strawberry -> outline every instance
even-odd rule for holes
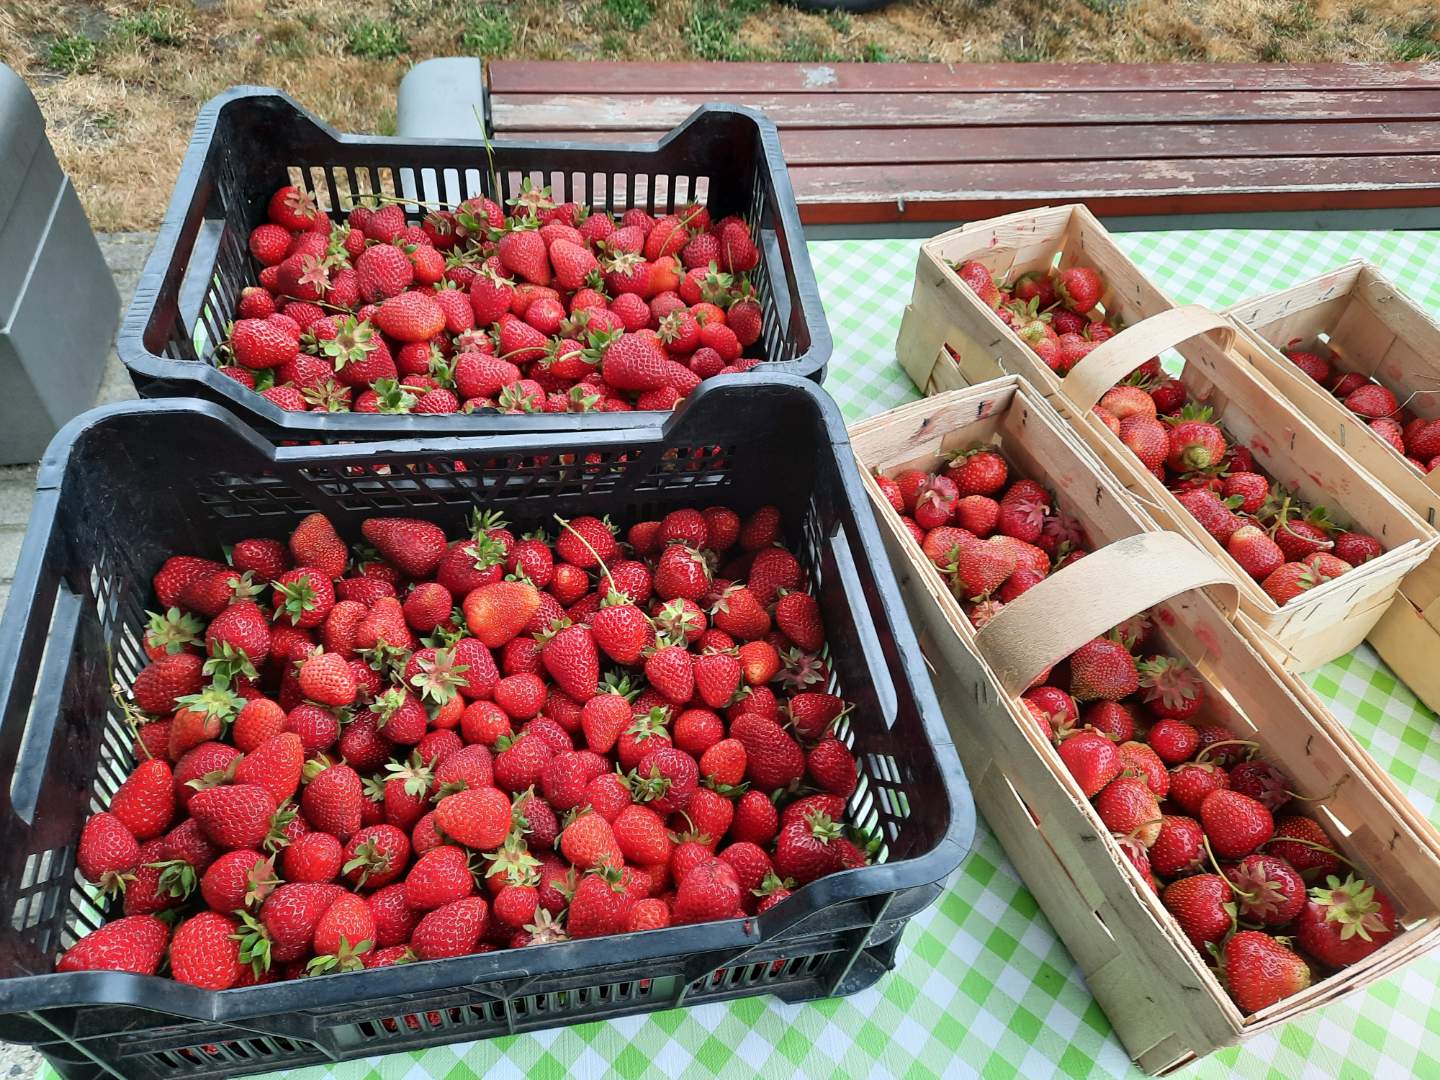
[[[202,639],[203,623],[193,615],[182,612],[178,607],[170,607],[165,613],[147,612],[148,621],[143,643],[147,656],[152,660],[157,660],[164,656],[185,652],[198,652]]]
[[[610,824],[600,814],[582,812],[561,832],[559,844],[562,853],[574,866],[587,871],[603,865],[618,867],[623,864],[623,855],[618,845]]]
[[[1001,538],[993,537],[984,541],[973,541],[960,545],[950,581],[952,590],[972,601],[983,600],[1003,584],[1015,570],[1016,562],[1014,553],[997,541]]]
[[[697,763],[690,755],[673,747],[660,746],[646,751],[628,780],[635,801],[646,803],[656,812],[662,814],[685,809],[696,792],[699,776]]]
[[[1092,798],[1102,791],[1120,772],[1123,766],[1115,744],[1106,737],[1092,731],[1082,731],[1061,742],[1058,749],[1061,758],[1087,797]]]
[[[474,882],[466,853],[462,848],[446,845],[429,849],[421,854],[412,865],[404,880],[405,902],[410,909],[418,912],[431,911],[469,896],[474,892]]]
[[[586,701],[582,709],[581,722],[588,748],[595,753],[602,754],[609,752],[632,719],[632,708],[626,697],[619,693],[600,693]]]
[[[1353,567],[1360,565],[1383,554],[1384,548],[1374,537],[1356,532],[1345,531],[1338,534],[1334,540],[1333,556]]]
[[[1216,494],[1208,489],[1198,488],[1176,494],[1176,499],[1206,531],[1222,545],[1227,543],[1233,533],[1241,526],[1242,522]]]
[[[261,786],[269,791],[277,806],[294,796],[299,787],[304,763],[305,749],[301,737],[291,732],[279,732],[256,747],[234,764],[234,779],[236,784]]]
[[[165,715],[174,712],[179,698],[199,693],[204,685],[203,668],[204,660],[194,653],[181,652],[162,656],[154,660],[139,672],[132,686],[132,695],[137,706],[146,713]]]
[[[1236,529],[1226,542],[1226,550],[1245,572],[1256,581],[1264,581],[1285,563],[1285,556],[1281,548],[1264,530],[1254,525],[1245,525]]]
[[[1313,380],[1322,384],[1327,383],[1331,376],[1331,369],[1329,363],[1315,352],[1306,350],[1299,350],[1287,348],[1283,352],[1287,359]],[[1290,344],[1298,344],[1298,340]]]
[[[102,925],[78,940],[61,956],[56,965],[56,971],[60,973],[76,971],[119,971],[142,975],[155,975],[164,957],[169,939],[169,927],[164,921],[151,915],[144,914],[123,917]]]
[[[1393,938],[1398,931],[1396,914],[1389,898],[1362,879],[1348,874],[1343,882],[1333,875],[1326,878],[1324,887],[1313,887],[1295,922],[1295,937],[1300,947],[1323,964],[1332,968],[1346,967],[1370,955]]]
[[[1138,416],[1153,419],[1157,418],[1157,408],[1154,398],[1140,387],[1129,385],[1120,385],[1112,388],[1103,395],[1098,403],[1099,408],[1119,421],[1123,432],[1125,419]]]
[[[1198,672],[1186,660],[1169,656],[1151,656],[1137,665],[1140,678],[1141,697],[1153,715],[1161,719],[1187,720],[1197,712],[1205,698],[1205,684]]]
[[[1261,582],[1261,587],[1277,605],[1285,604],[1321,583],[1319,575],[1309,566],[1302,562],[1287,562],[1276,569]]]
[[[1118,744],[1127,743],[1135,734],[1135,717],[1131,709],[1121,703],[1102,700],[1087,706],[1084,716],[1084,724],[1096,730]]]
[[[363,819],[363,804],[365,800],[359,775],[350,767],[342,764],[326,767],[311,779],[303,792],[301,804],[307,819],[314,828],[330,833],[344,842],[360,829]]]
[[[505,839],[511,825],[511,812],[510,801],[505,794],[493,787],[479,787],[463,790],[443,797],[437,804],[435,821],[438,828],[452,839],[474,850],[487,851],[497,849]]]
[[[1302,958],[1275,938],[1255,930],[1241,930],[1225,941],[1223,949],[1224,982],[1232,997],[1245,1013],[1254,1013],[1309,987],[1311,980],[1310,968]]]
[[[1306,901],[1306,886],[1298,872],[1281,858],[1272,855],[1256,853],[1244,857],[1234,866],[1226,870],[1226,876],[1236,896],[1237,908],[1244,918],[1258,921],[1269,927],[1278,927],[1289,923],[1300,911]]]
[[[741,887],[734,868],[723,859],[709,858],[692,868],[678,884],[672,914],[675,924],[697,923],[732,917],[740,913]]]
[[[644,666],[645,676],[653,688],[667,700],[676,704],[683,704],[689,700],[695,688],[694,662],[692,656],[682,646],[668,645],[657,649],[646,658]]]
[[[732,585],[723,592],[712,608],[715,626],[741,641],[752,641],[764,637],[771,627],[771,617],[755,594],[744,585]],[[795,616],[797,602],[792,601],[787,610],[787,617]],[[780,605],[777,601],[776,616],[780,615]],[[788,595],[807,597],[802,592]],[[823,627],[820,634],[823,642]]]
[[[1071,693],[1076,700],[1081,702],[1100,699],[1118,701],[1135,692],[1140,687],[1140,675],[1133,657],[1123,644],[1104,638],[1096,638],[1082,646],[1070,656],[1071,680]]]
[[[1219,941],[1234,928],[1233,893],[1225,879],[1215,874],[1198,874],[1177,880],[1166,887],[1161,898],[1164,905],[1175,918],[1184,933],[1198,949],[1203,949],[1207,943]]]
[[[362,897],[352,894],[342,894],[335,899],[316,924],[312,946],[317,955],[306,964],[306,974],[317,975],[340,971],[357,970],[363,966],[361,958],[374,947],[376,928],[373,916],[367,903]]]
[[[993,308],[999,307],[1001,300],[1000,292],[989,269],[979,262],[972,260],[963,263],[955,268],[960,279],[975,292],[982,302]]]
[[[165,761],[147,760],[138,764],[113,796],[109,808],[109,813],[124,826],[137,841],[149,840],[163,833],[171,824],[175,811],[174,781],[170,767]]]
[[[1182,412],[1179,420],[1172,425],[1169,434],[1169,448],[1166,459],[1167,467],[1177,473],[1206,470],[1220,463],[1226,454],[1226,443],[1223,434],[1217,426],[1209,422],[1210,410],[1206,407],[1187,406]]]
[[[1251,515],[1259,511],[1270,494],[1270,483],[1264,476],[1253,472],[1232,472],[1224,478],[1220,494],[1228,502],[1237,498],[1241,501],[1235,507],[1240,513]]]
[[[1268,853],[1282,858],[1297,870],[1308,881],[1314,881],[1329,875],[1342,873],[1342,864],[1333,849],[1333,843],[1316,820],[1302,816],[1291,816],[1279,820],[1275,825],[1273,837],[1265,846]]]
[[[323,705],[336,707],[349,705],[354,702],[357,690],[355,678],[344,658],[337,654],[317,650],[301,663],[298,676],[300,689],[304,696]]]
[[[1229,788],[1229,779],[1224,769],[1212,764],[1187,762],[1172,770],[1171,775],[1169,798],[1189,813],[1198,816],[1205,799],[1215,791]]]
[[[1181,720],[1158,720],[1151,728],[1146,739],[1161,761],[1168,765],[1177,765],[1195,756],[1195,751],[1200,748],[1200,737],[1192,726]]]
[[[997,528],[1000,533],[1032,544],[1041,536],[1046,516],[1051,511],[1051,500],[1048,492],[1034,481],[1021,480],[1011,485],[1001,498]]]
[[[1200,823],[1191,817],[1166,814],[1162,816],[1158,836],[1149,849],[1149,859],[1154,872],[1165,877],[1178,877],[1198,871],[1205,862],[1204,833]]]
[[[278,805],[270,790],[257,784],[237,784],[213,787],[198,792],[189,800],[189,812],[212,842],[225,849],[258,848],[269,833],[272,816]]]
[[[112,813],[102,812],[90,817],[83,827],[77,847],[76,864],[82,876],[110,893],[122,892],[140,861],[140,847],[135,838],[123,824]]]
[[[1367,383],[1356,388],[1342,399],[1346,408],[1360,416],[1372,419],[1391,416],[1399,412],[1399,405],[1393,393],[1384,387],[1374,383]]]
[[[746,776],[755,787],[766,792],[787,787],[801,778],[805,770],[805,756],[799,745],[773,720],[757,713],[745,713],[731,723],[730,735],[743,745],[747,758]]]
[[[662,600],[684,599],[697,601],[706,595],[711,585],[710,572],[703,557],[683,545],[676,544],[664,549],[657,564],[654,579],[655,594]],[[762,605],[769,601],[756,597]]]
[[[212,911],[199,912],[177,926],[170,944],[169,955],[171,975],[177,981],[208,990],[225,990],[236,984],[241,976],[241,948],[235,937],[237,922],[228,916]]]
[[[526,627],[540,606],[540,593],[532,583],[524,581],[500,581],[474,590],[464,598],[463,607],[467,627],[473,635],[489,648],[500,648],[510,641]]]
[[[577,882],[567,917],[567,928],[571,936],[577,938],[593,937],[621,932],[625,925],[629,910],[635,899],[626,887],[625,876],[618,867],[606,865],[583,874]]]
[[[321,832],[311,832],[296,838],[283,850],[282,867],[285,878],[290,882],[322,883],[334,881],[340,874],[344,860],[344,853],[340,841],[330,834]]]
[[[266,858],[256,851],[240,849],[228,852],[212,863],[201,878],[200,889],[206,904],[215,911],[228,912],[248,907],[257,907],[278,884],[274,871],[273,858]]]
[[[1252,852],[1272,836],[1274,829],[1273,819],[1268,809],[1257,800],[1243,794],[1224,788],[1210,792],[1200,804],[1200,818],[1217,856],[1226,859],[1237,859]]]
[[[489,906],[483,897],[468,896],[437,907],[423,916],[415,927],[410,942],[410,947],[418,959],[431,960],[466,955],[474,952],[484,934],[490,918]]]
[[[599,659],[595,641],[588,627],[568,625],[568,620],[564,620],[561,627],[545,640],[541,652],[541,659],[547,671],[559,687],[574,700],[584,702],[595,695],[600,678]]]
[[[717,709],[727,706],[740,687],[743,674],[739,661],[735,656],[722,652],[703,654],[693,660],[693,670],[696,694],[708,706]]]
[[[402,518],[366,518],[361,525],[361,533],[385,558],[407,576],[414,578],[422,578],[432,573],[446,552],[446,542],[443,530],[432,523],[416,519]]]
[[[806,760],[806,768],[811,777],[822,790],[848,799],[856,788],[858,775],[855,759],[848,748],[834,736],[827,736],[811,749]]]
[[[1091,268],[1083,266],[1073,266],[1060,272],[1055,286],[1056,294],[1068,309],[1082,315],[1091,311],[1099,303],[1105,287],[1100,274]]]
[[[776,843],[774,859],[776,873],[783,877],[791,878],[802,885],[842,869],[841,830],[831,817],[822,812],[815,811],[782,825]]]
[[[241,318],[232,325],[229,346],[238,365],[253,371],[258,371],[278,368],[294,357],[299,350],[299,332],[292,320],[289,327],[277,320],[277,315],[264,319]]]

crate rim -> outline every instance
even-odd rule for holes
[[[906,666],[904,671],[942,780],[949,809],[948,825],[931,849],[913,857],[835,873],[798,888],[791,897],[762,915],[515,949],[343,973],[351,982],[330,976],[209,992],[163,977],[111,972],[48,973],[0,978],[0,1014],[81,1005],[128,1005],[159,1009],[196,1020],[224,1022],[444,989],[474,989],[487,982],[526,982],[534,977],[576,971],[614,957],[618,949],[631,961],[659,960],[687,954],[712,960],[716,950],[737,950],[733,962],[830,907],[943,882],[973,851],[976,823],[975,804],[904,609],[897,580],[887,559],[874,562],[881,603]],[[22,627],[30,618],[53,533],[60,486],[78,436],[120,415],[203,416],[225,427],[272,460],[293,462],[359,454],[424,452],[427,442],[444,441],[444,450],[520,448],[554,436],[541,432],[513,432],[500,439],[433,429],[424,437],[336,445],[277,447],[228,410],[201,399],[165,398],[107,404],[75,417],[53,438],[38,469],[35,505],[22,547],[9,603],[0,622],[0,717],[15,694],[31,692],[14,681]],[[732,383],[703,383],[692,398],[749,383],[804,397],[824,421],[846,498],[854,505],[858,550],[882,552],[880,537],[837,404],[820,387],[802,377],[737,375]],[[639,438],[661,438],[681,413],[644,427],[597,432],[596,437],[617,444]],[[710,973],[705,969],[685,972],[688,982]],[[870,923],[883,922],[883,905]]]
[[[436,417],[356,413],[317,414],[287,411],[223,374],[210,362],[159,357],[144,344],[159,289],[175,256],[195,195],[194,185],[180,182],[201,172],[221,113],[235,102],[270,99],[282,102],[333,140],[343,145],[378,145],[399,150],[409,147],[451,148],[481,152],[498,147],[533,152],[552,150],[640,154],[657,152],[707,115],[741,115],[755,124],[774,181],[778,211],[787,239],[784,247],[795,274],[800,309],[811,338],[809,349],[796,360],[764,363],[776,374],[822,372],[833,355],[833,337],[825,315],[776,125],[761,111],[738,104],[705,103],[654,142],[603,143],[563,140],[448,139],[369,135],[341,132],[279,88],[245,84],[231,87],[210,98],[200,109],[161,224],[116,336],[115,349],[124,367],[151,379],[193,381],[224,398],[227,406],[287,432],[311,428],[316,417],[326,419],[324,435],[370,438],[426,432],[437,421],[443,433],[529,431],[593,431],[647,426],[642,412],[509,415],[497,413],[458,414]]]

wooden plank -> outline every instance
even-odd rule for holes
[[[1019,124],[1070,126],[1091,123],[1225,123],[1255,121],[1299,122],[1360,120],[1378,123],[1440,116],[1440,88],[1401,90],[1226,92],[1133,91],[1080,95],[1026,92],[1006,93],[964,92],[957,93],[787,94],[737,93],[726,97],[734,103],[760,109],[780,127],[1001,127]],[[644,131],[673,127],[717,94],[690,95],[678,94],[632,95],[557,94],[491,94],[491,109],[496,130],[569,131],[611,130]]]
[[[1433,153],[1440,149],[1440,120],[1390,123],[1352,122],[1314,123],[1264,122],[1237,124],[1096,124],[1065,138],[1050,138],[1028,127],[932,128],[917,129],[860,127],[837,129],[786,128],[781,132],[782,149],[790,166],[818,165],[963,163],[1019,161],[1126,161],[1179,158],[1250,157],[1341,157]],[[659,140],[664,131],[570,131],[496,130],[500,140],[541,140],[557,138],[609,143]]]
[[[1024,92],[1037,90],[1090,93],[1135,90],[1262,90],[1399,88],[1440,88],[1440,64],[1062,64],[998,63],[974,64],[906,63],[865,64],[569,62],[491,61],[487,67],[492,95],[586,91],[598,86],[622,86],[634,93],[719,95],[741,93],[849,93],[993,91]]]
[[[1440,191],[1440,154],[1378,159],[1355,158],[1340,160],[1309,158],[1170,160],[1149,162],[1140,170],[1125,162],[1005,163],[922,165],[898,174],[888,166],[797,167],[790,170],[798,201],[809,209],[905,200],[907,218],[939,220],[963,207],[960,217],[975,219],[998,206],[1036,206],[1057,200],[1086,201],[1100,213],[1152,213],[1252,209],[1328,209],[1435,205]],[[876,216],[855,218],[812,216],[806,220],[887,220]],[[927,216],[925,208],[945,211]]]

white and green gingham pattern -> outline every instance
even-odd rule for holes
[[[896,969],[873,988],[849,998],[791,1007],[768,996],[298,1071],[290,1080],[456,1080],[476,1076],[544,1080],[570,1075],[636,1080],[677,1076],[851,1078],[876,1076],[1103,1077],[1138,1075],[1066,952],[988,830],[981,825],[973,852],[934,906],[914,919],[904,934]],[[1440,311],[1440,234],[1214,231],[1119,235],[1118,242],[1175,300],[1219,306],[1308,277],[1356,257],[1371,259],[1421,303]],[[1190,1078],[1440,1075],[1440,956],[1430,956],[1354,996],[1244,1045],[1217,1053],[1181,1074]],[[917,396],[895,361],[893,347],[903,306],[908,302],[919,241],[827,241],[810,247],[836,346],[826,385],[851,421]],[[1432,714],[1400,685],[1369,648],[1364,647],[1308,677],[1319,693],[1428,816],[1440,822],[1433,777],[1440,776],[1440,731]]]

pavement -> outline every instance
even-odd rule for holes
[[[30,515],[36,475],[36,464],[0,466],[0,611],[8,600],[21,545]],[[129,305],[156,234],[152,232],[131,232],[99,235],[100,246],[120,291],[122,313]],[[44,1059],[28,1047],[0,1042],[0,1080],[30,1080],[40,1072]],[[112,348],[94,403],[98,405],[137,398],[123,365]]]

